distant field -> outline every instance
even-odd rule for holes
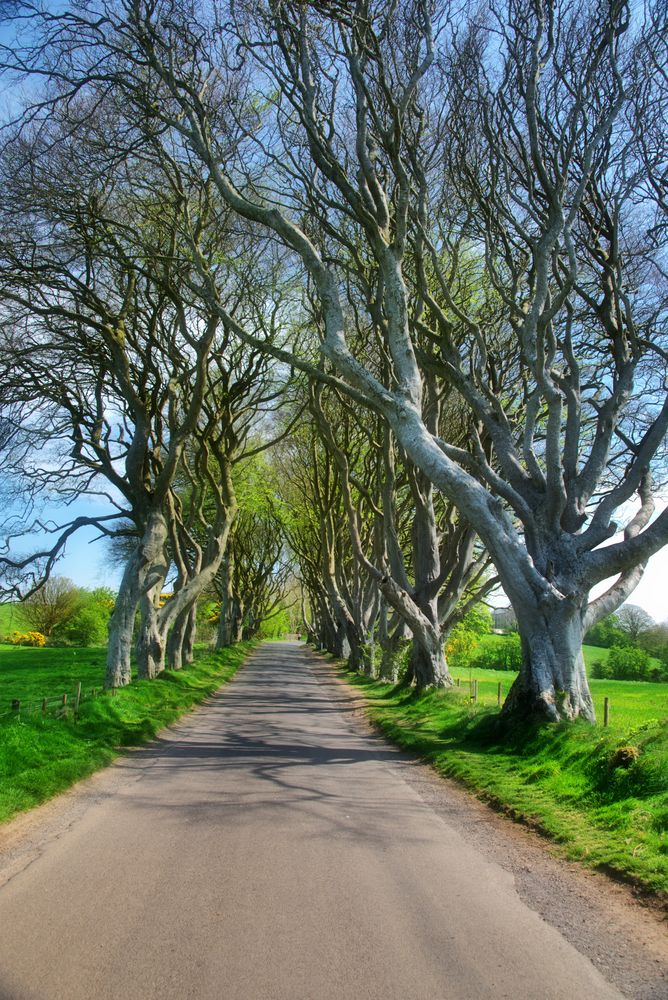
[[[610,728],[627,730],[631,727],[642,724],[650,720],[668,718],[668,683],[653,683],[637,681],[605,680],[590,679],[590,686],[598,719],[602,722],[604,698],[608,696],[610,707]],[[461,687],[467,692],[470,680],[478,679],[478,699],[481,705],[495,705],[497,700],[498,684],[502,684],[502,700],[506,697],[516,673],[486,669],[453,671],[453,677],[459,678]],[[609,650],[597,647],[583,646],[588,673],[594,660],[607,658]]]
[[[0,636],[5,636],[15,630],[22,630],[25,626],[22,618],[20,605],[16,604],[0,604]]]
[[[668,684],[633,681],[589,680],[598,721],[602,722],[604,698],[608,696],[610,707],[610,728],[628,729],[654,719],[668,718]],[[455,678],[459,678],[462,689],[468,694],[470,679],[478,679],[478,699],[481,705],[496,705],[498,684],[502,684],[502,700],[505,698],[516,675],[508,671],[485,670],[478,669],[471,671],[453,671]]]

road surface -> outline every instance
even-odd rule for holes
[[[319,661],[298,644],[277,643],[260,646],[245,669],[221,693],[145,749],[134,752],[93,780],[93,792],[81,801],[76,795],[56,820],[31,836],[29,852],[16,845],[6,853],[5,882],[0,889],[0,997],[4,1000],[384,1000],[609,1000],[622,995],[555,929],[522,901],[510,873],[481,855],[403,776],[405,756],[360,726],[352,716],[350,699]]]

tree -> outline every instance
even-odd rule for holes
[[[101,587],[90,590],[81,588],[79,592],[80,602],[75,614],[62,626],[57,629],[56,636],[65,638],[68,642],[78,646],[106,645],[108,638],[110,616],[114,611],[115,597],[113,591],[105,587]]]
[[[654,627],[655,623],[652,617],[642,607],[632,604],[625,604],[615,613],[615,619],[618,626],[629,638],[633,644],[637,644],[643,633],[647,632]]]
[[[616,645],[623,645],[628,641],[626,633],[619,625],[615,614],[610,614],[599,620],[585,635],[585,641],[590,644],[606,648]]]
[[[121,533],[135,538],[111,619],[106,685],[114,687],[129,682],[131,645],[137,605],[142,615],[136,650],[139,676],[151,678],[163,669],[166,652],[174,668],[191,657],[196,601],[218,570],[236,512],[231,473],[253,421],[274,407],[278,395],[270,358],[239,341],[198,292],[183,230],[187,223],[210,235],[219,291],[231,323],[276,323],[283,300],[280,290],[268,307],[259,265],[250,253],[238,261],[225,256],[224,216],[211,217],[207,186],[196,175],[177,192],[154,168],[145,148],[132,147],[124,164],[124,179],[116,177],[98,143],[105,111],[113,117],[113,104],[80,122],[75,102],[50,120],[47,133],[13,134],[1,160],[7,191],[0,259],[1,293],[14,327],[6,345],[7,381],[14,401],[38,408],[47,418],[48,461],[25,472],[43,487],[69,499],[83,492],[103,495],[113,511],[99,518],[78,519],[55,530],[57,538],[50,550],[19,560],[5,555],[2,564],[26,573],[19,585],[28,590],[48,576],[67,538],[83,524],[94,523],[105,534]],[[157,602],[173,560],[178,575],[173,600],[162,609]],[[178,496],[179,478],[189,480],[187,502]],[[26,190],[23,164],[30,162],[30,187]],[[53,451],[59,446],[67,452],[54,462]],[[248,269],[253,271],[254,289],[248,290]],[[83,162],[79,139],[91,155]]]
[[[27,600],[22,605],[22,617],[32,630],[42,633],[45,637],[51,638],[56,630],[62,629],[72,623],[82,608],[83,603],[81,590],[68,577],[52,576]]]

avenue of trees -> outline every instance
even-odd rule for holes
[[[478,6],[417,0],[81,0],[50,5],[17,4],[4,30],[0,61],[12,90],[1,155],[2,427],[19,428],[0,456],[33,505],[43,496],[99,496],[108,513],[66,524],[42,553],[3,559],[6,592],[21,596],[40,586],[70,534],[87,522],[127,541],[127,564],[111,623],[108,684],[126,684],[135,615],[141,613],[137,657],[142,677],[189,661],[197,601],[215,591],[221,604],[219,642],[233,641],[276,609],[292,572],[299,578],[305,626],[316,645],[348,657],[354,667],[395,678],[398,653],[410,643],[406,680],[420,688],[452,684],[444,651],[452,632],[499,581],[513,606],[521,641],[521,667],[503,712],[561,718],[594,717],[581,649],[584,634],[629,600],[650,556],[668,542],[668,510],[653,516],[665,475],[667,344],[668,10],[665,3],[487,0]],[[270,486],[243,510],[237,495],[255,459]],[[171,573],[174,597],[160,606],[159,596]]]

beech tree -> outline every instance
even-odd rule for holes
[[[189,290],[190,258],[183,253],[180,225],[186,219],[201,231],[208,227],[208,192],[203,184],[175,191],[151,164],[124,162],[124,183],[109,169],[106,154],[96,160],[93,145],[86,172],[76,157],[69,161],[71,113],[49,124],[48,134],[12,135],[3,162],[7,193],[0,259],[0,291],[12,328],[5,341],[6,386],[16,404],[40,410],[52,451],[25,471],[46,490],[67,498],[94,493],[103,496],[113,512],[98,517],[78,518],[56,530],[52,547],[22,559],[3,556],[3,565],[26,573],[14,590],[19,594],[41,587],[71,534],[87,523],[108,534],[132,524],[137,546],[128,560],[112,617],[108,656],[107,685],[115,686],[129,682],[131,643],[137,604],[142,616],[136,655],[140,676],[153,677],[163,669],[167,638],[171,627],[169,654],[173,667],[191,658],[194,603],[216,574],[237,509],[230,473],[256,417],[274,405],[277,395],[267,356],[239,342],[219,316]],[[248,318],[249,301],[224,258],[225,239],[218,216],[215,242],[219,293],[228,311],[241,321],[240,298]],[[177,579],[173,600],[160,609],[159,597],[172,561],[177,565]],[[191,481],[186,509],[177,495],[177,474]],[[253,266],[256,297],[263,296],[260,270]],[[201,540],[192,531],[196,521],[204,529]],[[99,119],[89,119],[89,130],[99,130]],[[242,259],[236,274],[253,263]],[[201,508],[206,490],[207,521]],[[223,266],[229,280],[221,282]]]
[[[64,625],[75,616],[82,603],[81,591],[69,578],[54,576],[48,580],[22,605],[21,616],[33,630],[39,631],[47,638],[51,637],[54,631]]]
[[[289,346],[240,329],[237,335],[383,415],[414,466],[452,502],[484,542],[517,617],[524,659],[504,711],[541,713],[552,719],[594,716],[581,653],[582,632],[629,597],[649,556],[668,541],[668,511],[652,521],[654,480],[661,475],[668,409],[665,387],[665,267],[666,82],[655,37],[665,26],[664,7],[651,2],[631,16],[628,3],[490,2],[473,11],[450,3],[433,8],[426,0],[310,4],[282,1],[199,8],[174,2],[90,1],[43,16],[40,43],[10,60],[15,67],[48,75],[57,89],[53,101],[100,86],[123,96],[128,108],[156,123],[161,146],[198,160],[223,204],[285,246],[287,259],[306,276],[321,310],[321,349],[334,369],[326,373],[296,341]],[[472,414],[472,449],[462,449],[441,438],[425,417],[425,372],[452,384]],[[384,377],[355,349],[345,294],[351,282],[380,333],[388,368]],[[216,274],[195,240],[192,248],[213,310],[226,317],[216,294]],[[592,586],[610,580],[604,596],[589,601]]]

